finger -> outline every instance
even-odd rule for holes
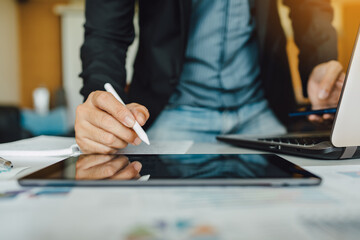
[[[131,165],[136,169],[139,174],[142,168],[142,164],[139,162],[137,161],[133,161],[135,162],[131,162]]]
[[[99,110],[94,110],[94,112],[88,120],[94,126],[114,135],[116,138],[131,144],[138,145],[141,143],[141,139],[137,140],[137,134],[131,129],[123,125],[112,116],[106,112]],[[108,141],[111,140],[116,140],[114,139],[107,139]],[[111,146],[114,147],[121,147],[119,146]],[[125,145],[121,148],[126,147]],[[106,136],[110,138],[112,137],[108,136]],[[102,143],[104,142],[99,142]]]
[[[336,88],[341,90],[343,88],[344,82],[337,82],[336,84]]]
[[[331,107],[336,107],[340,98],[340,97],[344,83],[345,78],[345,74],[343,73],[341,73],[339,77],[329,95],[324,103],[325,105],[322,106],[322,108]]]
[[[138,123],[142,126],[144,125],[149,118],[150,115],[148,109],[145,107],[139,104],[135,103],[130,103],[132,104],[128,104],[127,107],[132,113],[135,117]]]
[[[323,100],[327,98],[329,95],[335,83],[339,77],[343,68],[342,67],[340,63],[336,61],[333,61],[329,62],[329,67],[325,75],[321,81],[320,86],[320,91],[318,95],[318,98]]]
[[[112,177],[110,178],[113,179],[124,180],[128,180],[133,179],[138,177],[140,171],[142,166],[140,162],[133,162],[120,171],[115,175]]]
[[[316,123],[321,123],[323,122],[323,118],[317,115],[313,114],[308,116],[309,121]]]
[[[335,84],[332,90],[331,94],[340,95],[342,89],[344,84],[345,78],[345,74],[342,72],[335,83]]]
[[[109,178],[113,176],[119,171],[129,165],[129,161],[127,157],[122,156],[111,160],[107,162],[103,163],[87,169],[81,169],[77,171],[77,175],[78,179],[102,179]]]
[[[120,171],[128,166],[130,162],[129,161],[127,157],[121,156],[123,157],[117,158],[116,158],[103,164],[95,166],[89,169],[88,170],[88,176],[92,176],[97,178],[98,179],[110,178],[117,174]]]
[[[112,155],[104,155],[95,154],[91,155],[80,155],[77,161],[76,162],[76,169],[87,169],[94,166],[107,162],[114,158],[114,156]]]
[[[342,83],[343,84],[345,80],[346,76],[347,75],[343,72],[342,71],[338,79],[337,83]]]
[[[334,115],[332,114],[325,114],[322,116],[324,120],[333,120],[334,119]]]
[[[135,119],[131,112],[110,93],[102,91],[98,91],[91,93],[92,95],[91,100],[92,98],[92,104],[97,107],[105,111],[110,114],[116,119],[123,124],[128,127],[131,128],[133,127],[135,123]]]
[[[79,146],[82,152],[88,154],[93,153],[112,154],[117,152],[119,150],[104,145],[94,141],[87,138],[81,138],[77,140]]]
[[[114,149],[120,149],[125,148],[128,144],[127,142],[123,140],[118,138],[113,134],[106,131],[95,126],[88,122],[85,122],[83,128],[84,128],[88,138],[96,142]]]
[[[338,84],[338,82],[337,81],[336,86],[332,91],[330,95],[323,104],[322,108],[336,108],[337,106],[341,95],[343,83]]]

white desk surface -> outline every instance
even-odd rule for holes
[[[360,159],[335,161],[314,160],[285,155],[280,156],[323,177],[323,183],[317,187],[280,188],[254,187],[160,188],[84,188],[63,189],[65,194],[43,195],[35,195],[45,189],[36,188],[11,199],[0,199],[0,219],[1,239],[110,239],[145,240],[160,239],[168,240],[175,239],[281,239],[358,239],[360,232],[360,175]],[[194,143],[186,153],[212,153],[216,154],[237,153],[260,153],[257,151],[237,148],[222,143],[216,144]],[[26,159],[19,159],[12,157],[13,165],[31,167],[16,176],[17,178],[60,160],[62,158]],[[0,181],[0,194],[12,190],[19,189],[15,180]]]

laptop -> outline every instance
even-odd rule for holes
[[[237,146],[280,153],[289,154],[313,158],[334,160],[341,159],[360,158],[360,108],[357,107],[360,102],[360,29],[359,27],[352,55],[346,76],[339,103],[336,112],[331,132],[294,133],[274,136],[255,136],[233,135],[221,135],[216,138],[219,140]]]

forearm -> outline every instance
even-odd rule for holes
[[[124,96],[124,89],[126,82],[125,62],[127,49],[134,39],[133,17],[134,11],[134,0],[109,0],[105,1],[101,0],[86,0],[86,7],[85,40],[81,50],[81,57],[83,70],[80,76],[84,79],[84,84],[81,93],[85,98],[93,91],[98,90],[103,90],[104,83],[109,82],[113,85],[123,98]]]
[[[322,63],[337,59],[337,37],[335,29],[332,25],[333,15],[333,11],[329,0],[284,0],[284,3],[290,7],[291,11],[290,15],[294,31],[295,42],[300,50],[299,57],[299,69],[303,85],[304,95],[307,96],[307,91],[306,93],[308,79],[314,67]]]

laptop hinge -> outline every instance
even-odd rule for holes
[[[345,149],[341,157],[340,158],[340,159],[351,158],[353,157],[357,149],[357,146],[352,146],[354,147],[345,147]]]

